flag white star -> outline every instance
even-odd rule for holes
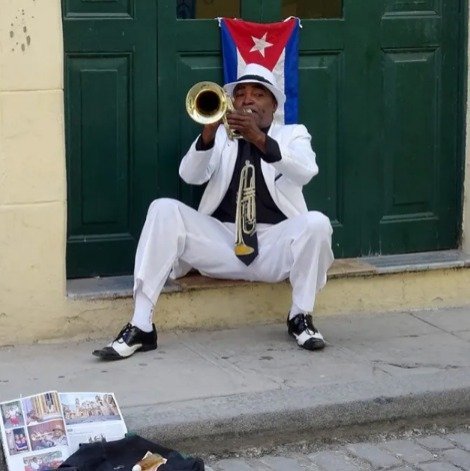
[[[267,33],[266,31],[265,33],[261,38],[257,38],[252,36],[253,42],[254,40],[254,45],[251,49],[250,52],[259,51],[262,56],[265,57],[265,49],[269,47],[273,46],[273,44],[266,41]]]

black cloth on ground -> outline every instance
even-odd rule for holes
[[[98,442],[80,445],[79,449],[60,465],[58,469],[64,469],[68,471],[131,471],[133,466],[144,457],[147,451],[159,454],[168,460],[166,464],[160,466],[158,471],[204,471],[204,462],[199,458],[185,458],[179,453],[173,450],[162,446],[137,435],[130,435],[120,440],[105,442]]]

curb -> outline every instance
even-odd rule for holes
[[[457,415],[462,419],[470,414],[470,379],[467,371],[449,372],[439,372],[439,382],[435,373],[412,379],[412,383],[394,379],[377,384],[360,382],[350,384],[345,388],[334,384],[311,389],[284,389],[262,393],[246,394],[173,403],[127,408],[123,411],[129,430],[171,447],[191,453],[215,453],[262,444],[269,441],[293,441],[307,434],[319,439],[332,438],[333,430],[346,429],[341,435],[353,435],[352,427],[369,426],[369,434],[373,425],[388,422],[387,427],[392,428],[392,422],[405,420],[413,422],[428,419],[450,420]]]

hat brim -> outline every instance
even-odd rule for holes
[[[233,92],[236,86],[242,83],[257,83],[261,85],[270,91],[274,96],[277,102],[277,106],[282,109],[285,103],[286,99],[285,94],[271,83],[251,78],[249,79],[244,79],[234,82],[227,83],[223,87],[226,92],[231,96],[233,96]]]

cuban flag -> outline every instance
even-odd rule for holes
[[[283,110],[278,110],[276,119],[287,124],[293,124],[297,122],[298,116],[298,47],[300,22],[298,18],[291,17],[282,22],[270,23],[256,23],[235,19],[222,18],[219,22],[221,29],[224,76],[225,83],[233,82],[237,80],[247,63],[257,63],[272,71],[277,81],[277,85],[283,90],[286,96],[286,102]]]

